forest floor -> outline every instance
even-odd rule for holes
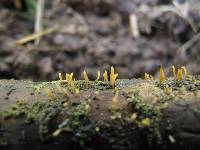
[[[158,68],[162,64],[169,74],[171,65],[181,66],[185,65],[191,74],[200,74],[200,68],[198,65],[200,62],[200,43],[199,45],[200,36],[198,32],[200,28],[200,12],[193,6],[199,6],[197,2],[189,3],[187,9],[176,7],[168,0],[100,0],[75,0],[67,0],[63,1],[48,1],[45,11],[44,24],[44,29],[58,25],[60,26],[56,31],[41,38],[40,44],[36,47],[33,41],[22,45],[16,45],[16,41],[34,32],[34,17],[25,17],[23,12],[16,11],[8,9],[0,5],[0,78],[30,79],[33,80],[56,80],[59,72],[74,72],[77,78],[81,78],[83,69],[86,68],[90,78],[94,79],[98,70],[104,71],[114,65],[119,73],[119,78],[143,77],[144,71],[157,76]],[[130,22],[130,16],[138,21],[134,22]],[[139,24],[131,28],[131,24],[137,23]]]

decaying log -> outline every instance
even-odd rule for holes
[[[192,78],[181,81],[176,81],[176,79],[169,79],[163,84],[153,80],[146,81],[141,79],[121,80],[117,80],[115,89],[106,82],[97,81],[91,82],[81,81],[77,81],[73,87],[59,81],[36,83],[27,81],[5,80],[0,80],[0,149],[8,149],[12,150],[19,149],[63,149],[139,149],[175,149],[196,150],[200,149],[200,80]]]

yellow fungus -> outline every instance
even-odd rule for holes
[[[97,77],[95,81],[99,81],[101,73],[100,72],[99,70],[97,73]]]
[[[86,112],[88,112],[88,114],[91,110],[91,106],[88,104],[86,104],[85,107]]]
[[[188,74],[187,70],[185,66],[182,66],[181,69],[183,70],[186,77],[188,76]]]
[[[100,93],[97,89],[95,92],[96,97],[97,95],[98,97]]]
[[[80,92],[78,88],[75,89],[75,94],[79,94],[79,92]]]
[[[145,72],[144,77],[145,80],[152,80],[153,78],[153,76]]]
[[[83,77],[86,82],[90,81],[89,80],[89,78],[86,71],[84,69],[83,73]]]
[[[115,110],[119,110],[120,108],[119,94],[119,93],[120,92],[116,91],[115,95],[112,100],[112,109]]]
[[[144,78],[145,80],[149,80],[150,79],[150,75],[149,74],[145,72]]]
[[[53,95],[52,91],[48,88],[44,88],[44,90],[47,96],[49,97],[53,97]]]
[[[69,106],[68,105],[68,102],[66,102],[62,105],[65,107]]]
[[[180,81],[184,78],[183,77],[182,69],[178,69],[177,78],[178,81]]]
[[[69,86],[74,87],[75,81],[75,79],[73,79],[73,73],[68,74],[67,72],[66,74],[66,80]]]
[[[148,118],[146,118],[142,120],[141,123],[141,127],[144,128],[150,126],[151,122],[152,121]]]
[[[135,119],[137,118],[137,113],[133,113],[130,118],[130,119],[132,122],[136,120]]]
[[[116,79],[118,75],[118,73],[115,74],[114,67],[112,65],[111,67],[110,80],[110,82],[113,88],[115,85]]]
[[[163,69],[161,65],[160,68],[160,83],[163,83],[165,80],[165,74]]]
[[[175,78],[176,76],[176,69],[174,65],[172,67],[172,72],[174,76]]]
[[[59,73],[59,80],[62,81],[63,80],[62,75],[62,73]]]
[[[105,71],[103,75],[105,83],[106,82],[108,82],[108,74],[106,70]]]

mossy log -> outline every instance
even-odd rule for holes
[[[164,83],[160,84],[158,81],[152,80],[133,79],[129,80],[117,80],[114,88],[109,85],[109,83],[100,81],[76,81],[73,87],[59,81],[38,83],[25,81],[5,80],[0,80],[0,149],[12,150],[19,149],[46,149],[50,150],[61,149],[119,149],[136,149],[140,150],[157,149],[175,149],[196,150],[200,149],[200,79],[191,77],[181,81],[171,78],[167,79]]]

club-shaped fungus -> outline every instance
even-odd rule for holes
[[[145,118],[143,119],[142,119],[141,123],[141,127],[144,128],[149,127],[151,123],[151,120],[149,118]]]
[[[185,77],[189,77],[187,70],[185,66],[183,66],[177,70],[177,75],[176,73],[176,69],[174,65],[172,67],[172,71],[175,78],[179,81],[183,80],[183,72],[185,76]]]
[[[176,77],[176,69],[174,65],[172,67],[172,72],[174,77]]]
[[[145,80],[152,80],[153,78],[153,76],[145,72],[144,77]]]
[[[119,93],[117,90],[112,100],[112,110],[119,110],[120,108],[119,94]]]
[[[63,81],[62,74],[63,73],[59,73],[59,80],[62,81]]]
[[[115,74],[115,71],[113,66],[111,66],[110,80],[110,83],[114,89],[115,85],[115,83],[118,76],[118,73]]]
[[[188,73],[186,68],[187,67],[183,66],[181,68],[183,71],[185,75],[185,77],[188,77]]]
[[[89,82],[89,78],[86,71],[84,69],[83,73],[83,77],[86,82]]]
[[[106,70],[105,71],[103,75],[105,83],[106,82],[108,82],[108,74]]]
[[[66,75],[66,80],[68,84],[70,87],[74,87],[75,81],[75,79],[73,79],[73,73],[68,74],[67,72]]]
[[[130,118],[130,119],[133,123],[135,121],[137,117],[137,113],[133,113]]]
[[[150,79],[150,75],[149,74],[145,72],[144,77],[145,80],[149,80]]]
[[[178,69],[177,76],[177,80],[180,81],[183,79],[183,74],[182,69]]]
[[[99,81],[101,74],[101,72],[99,70],[97,73],[97,77],[95,81]]]
[[[163,69],[161,65],[160,68],[160,83],[163,83],[165,80],[165,74]]]

